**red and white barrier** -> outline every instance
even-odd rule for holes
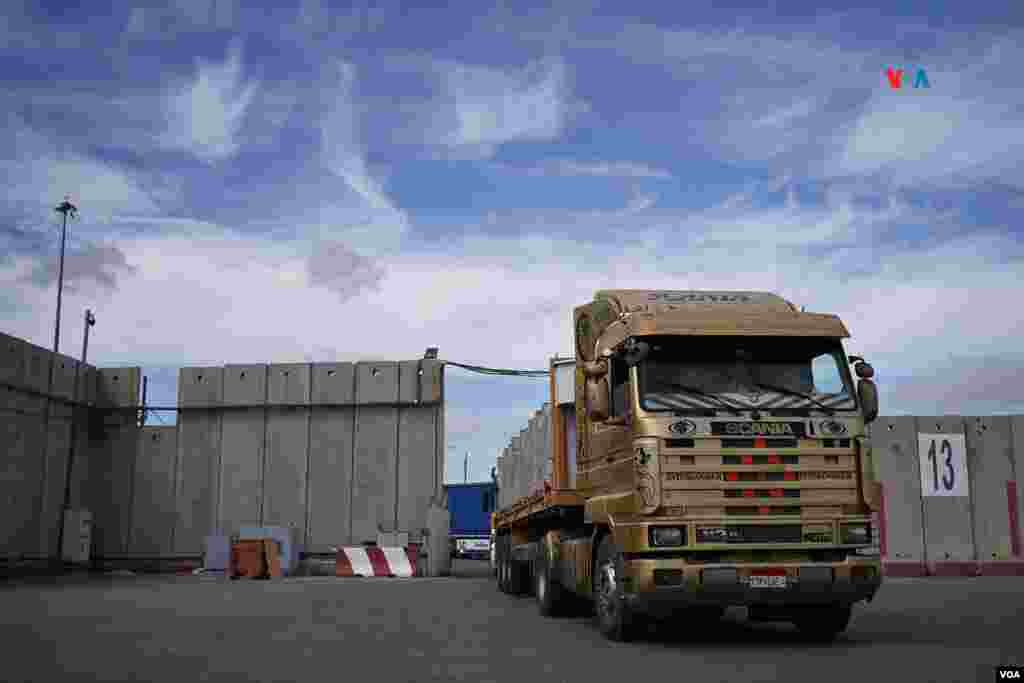
[[[407,547],[343,547],[337,549],[336,577],[413,577],[416,572],[416,559],[419,546],[411,545]]]

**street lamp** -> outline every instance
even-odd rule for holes
[[[63,280],[67,226],[68,215],[70,214],[73,219],[77,214],[77,207],[70,200],[70,195],[65,195],[64,201],[54,208],[56,211],[62,214],[62,226],[61,245],[59,263],[57,305],[54,340],[54,354],[58,353],[59,349],[59,338],[61,315],[61,307]]]

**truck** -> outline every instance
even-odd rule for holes
[[[541,615],[558,616],[586,606],[606,639],[629,641],[648,619],[691,628],[721,618],[728,607],[744,607],[749,620],[790,622],[811,638],[831,641],[848,627],[854,605],[874,598],[883,581],[877,529],[881,490],[867,427],[878,416],[878,394],[869,362],[844,350],[849,333],[838,315],[806,312],[777,294],[758,291],[602,290],[573,311],[574,356],[550,360],[552,476],[545,486],[495,511],[491,519],[498,589],[507,594],[534,597]]]
[[[486,482],[455,484],[446,484],[448,506],[450,518],[449,531],[450,546],[452,558],[475,559],[488,559],[490,544],[490,518],[495,508],[497,497],[497,489],[496,482]]]

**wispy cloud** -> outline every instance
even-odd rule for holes
[[[901,186],[958,184],[991,180],[1024,188],[1024,158],[1016,147],[1006,143],[1024,136],[1024,92],[1008,84],[1022,82],[1013,65],[1024,59],[1024,31],[997,39],[972,61],[937,57],[929,61],[928,75],[931,88],[914,90],[908,82],[900,91],[880,87],[856,121],[842,133],[836,153],[831,157],[828,169],[835,175],[862,175],[881,174]]]
[[[350,242],[355,236],[361,236],[363,242],[387,249],[394,249],[409,226],[407,216],[389,198],[377,178],[371,173],[367,163],[356,99],[357,70],[353,64],[346,62],[335,62],[326,86],[326,111],[320,123],[321,152],[324,165],[344,183],[360,200],[362,205],[336,211],[338,204],[329,204],[312,210],[305,224],[317,227],[316,231],[322,239],[329,240],[343,238]]]
[[[637,178],[670,179],[674,176],[667,171],[646,164],[627,161],[583,161],[566,158],[554,158],[544,160],[537,164],[526,166],[516,166],[505,164],[496,164],[504,168],[533,175],[572,176],[587,176],[617,178]]]
[[[440,74],[444,96],[439,102],[434,127],[435,141],[456,151],[477,150],[479,156],[490,156],[504,143],[519,141],[550,141],[559,138],[565,130],[572,116],[581,105],[573,102],[566,64],[561,60],[547,60],[529,64],[520,69],[501,69],[450,62],[438,61],[433,66]]]
[[[115,166],[75,152],[34,130],[19,116],[8,114],[0,136],[4,142],[0,147],[0,174],[5,184],[6,209],[22,215],[35,215],[39,224],[50,225],[56,222],[52,208],[66,194],[72,194],[75,200],[88,201],[93,219],[104,220],[121,211],[150,215],[159,210],[152,191],[167,199],[173,197],[173,190],[160,182],[159,177],[150,175],[142,179]]]
[[[212,63],[200,60],[197,65],[197,73],[192,81],[168,96],[166,104],[168,128],[160,139],[165,146],[186,150],[205,162],[210,163],[232,157],[239,148],[237,137],[247,110],[258,88],[256,83],[246,81],[243,70],[241,46],[236,43],[229,50],[224,63]]]

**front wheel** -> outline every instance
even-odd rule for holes
[[[542,558],[537,563],[536,573],[534,579],[535,595],[541,616],[551,617],[560,615],[565,607],[566,599],[563,588],[553,576],[552,568],[546,558]]]
[[[830,641],[834,639],[847,628],[852,615],[852,606],[833,606],[800,608],[794,615],[794,622],[800,632],[804,635],[819,641]]]
[[[600,543],[597,554],[596,569],[594,577],[595,617],[600,631],[609,640],[623,642],[632,639],[634,629],[633,618],[624,598],[622,583],[620,555],[611,537],[606,535]]]
[[[509,593],[509,566],[508,549],[503,536],[498,540],[496,564],[498,589],[503,593]]]

